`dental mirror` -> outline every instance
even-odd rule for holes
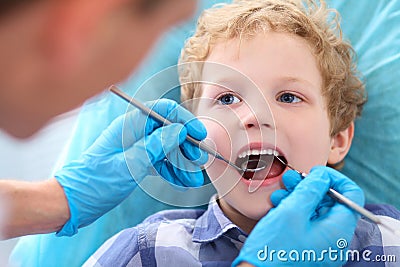
[[[267,167],[267,163],[263,160],[259,159],[250,159],[242,163],[241,168],[243,171],[252,172],[257,172],[262,170],[266,168]],[[252,166],[255,165],[255,167],[250,168],[247,166]]]

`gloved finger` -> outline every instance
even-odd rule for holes
[[[336,204],[336,201],[331,197],[327,194],[326,194],[316,208],[314,214],[311,216],[311,220],[314,220],[319,218],[320,217],[325,216],[325,215],[331,208],[333,206]]]
[[[132,111],[118,117],[115,121],[120,120],[123,128],[121,132],[121,136],[117,136],[119,131],[115,130],[114,139],[123,144],[124,149],[128,149],[138,141],[145,136],[150,134],[156,129],[162,126],[163,124],[141,111],[136,109]]]
[[[317,209],[321,209],[325,207],[329,208],[333,206],[336,202],[336,200],[334,200],[328,193],[322,200],[317,208]]]
[[[310,173],[306,178],[300,181],[291,194],[281,201],[281,205],[284,204],[286,208],[296,211],[300,206],[303,212],[306,212],[311,217],[314,213],[320,203],[325,196],[329,188],[331,182],[328,173],[323,169],[313,169]]]
[[[166,162],[157,162],[154,166],[157,171],[161,177],[162,176],[167,181],[179,186],[186,186],[178,177],[175,173],[174,167],[170,162],[164,161]]]
[[[365,199],[364,194],[362,190],[356,183],[346,176],[338,171],[328,167],[315,167],[318,168],[325,168],[331,180],[331,184],[330,187],[339,193],[350,199],[354,202],[363,207],[365,203]]]
[[[331,229],[333,232],[339,225],[340,235],[342,238],[346,238],[349,242],[351,239],[357,224],[358,218],[359,220],[360,215],[348,207],[338,202],[337,202],[330,208],[314,222],[314,227],[321,227],[327,229]],[[348,236],[345,236],[344,237],[346,230],[349,234]],[[344,232],[343,229],[346,229]]]
[[[176,123],[181,123],[185,125],[188,134],[194,138],[198,140],[202,140],[207,137],[207,132],[205,127],[202,122],[196,118],[193,114],[183,107],[174,101],[166,99],[159,99],[152,104],[152,109],[156,112],[165,117],[170,121]]]
[[[204,151],[203,151],[197,146],[187,141],[184,141],[181,146],[181,150],[185,157],[192,161],[193,161],[194,164],[200,165],[204,165],[208,160],[208,153]]]
[[[199,164],[194,163],[184,157],[179,149],[179,145],[185,142],[186,138],[186,129],[182,124],[174,123],[172,125],[160,128],[154,131],[150,136],[146,137],[148,144],[153,144],[151,149],[146,149],[148,154],[152,153],[153,157],[151,161],[156,170],[167,180],[177,185],[186,186],[200,186],[205,182]],[[156,149],[158,136],[161,136],[162,150],[160,145]],[[150,137],[156,139],[151,141]],[[159,154],[155,158],[154,154]],[[177,131],[180,134],[177,136]]]
[[[198,119],[194,117],[193,116],[190,112],[181,107],[178,108],[183,109],[182,113],[189,113],[187,116],[190,117],[188,116],[193,117],[189,120],[190,119],[186,119],[186,123],[184,124],[187,129],[188,134],[192,137],[200,141],[205,139],[207,135],[207,131],[203,123]]]
[[[160,162],[155,163],[154,167],[163,178],[172,183],[176,185],[188,187],[197,187],[203,185],[204,179],[203,174],[200,167],[194,164],[190,161],[184,158],[179,151],[175,151],[168,155],[168,160],[158,161]]]
[[[197,161],[192,161],[187,159],[181,152],[181,150],[174,150],[168,157],[168,161],[163,163],[167,165],[173,165],[173,172],[171,176],[177,181],[181,182],[181,185],[197,187],[204,184],[204,179],[203,174],[201,170],[200,165]],[[178,184],[177,182],[173,183]],[[186,142],[182,143],[185,144]]]
[[[142,138],[131,147],[124,150],[125,161],[131,174],[138,183],[147,175],[151,174],[150,168],[154,166],[156,163],[165,159],[166,155],[174,149],[178,149],[181,142],[185,141],[186,131],[182,124],[171,124],[171,125],[163,127],[157,129],[149,135]]]
[[[291,170],[287,170],[282,177],[282,181],[286,189],[290,192],[292,192],[297,185],[302,179],[301,175],[296,172],[297,171]]]
[[[275,207],[279,205],[279,203],[289,195],[289,193],[288,191],[283,189],[280,189],[275,191],[271,194],[270,199],[272,203]]]
[[[165,123],[161,122],[147,114],[139,110],[134,110],[121,116],[115,120],[113,129],[114,129],[111,135],[117,143],[112,146],[121,146],[120,140],[123,140],[123,145],[125,149],[130,147],[137,141],[147,135],[151,134],[156,129],[165,125]],[[157,113],[174,123],[174,122],[184,124],[187,129],[187,134],[199,140],[205,139],[207,133],[204,125],[187,110],[174,101],[166,99],[159,99],[161,100],[145,102],[145,105]],[[123,128],[123,131],[119,130]]]
[[[192,166],[192,168],[188,168],[186,165],[185,168],[170,167],[170,168],[169,172],[175,174],[173,175],[161,175],[165,178],[174,184],[186,187],[198,187],[204,184],[204,177],[200,167],[196,166]],[[166,162],[165,166],[172,166],[171,162]]]
[[[148,153],[152,163],[154,163],[165,158],[166,154],[170,153],[173,150],[178,148],[180,144],[184,142],[186,138],[187,132],[184,126],[178,123],[176,123],[157,129],[150,135],[145,137],[146,146],[146,150]]]
[[[146,114],[139,110],[135,110],[119,116],[103,131],[101,135],[92,146],[93,152],[97,153],[101,151],[105,153],[112,152],[122,152],[123,149],[127,149],[135,143],[146,135],[150,134],[153,130],[163,125],[159,122],[157,120],[153,119]]]
[[[280,202],[290,194],[302,179],[301,175],[299,175],[296,171],[292,170],[288,170],[283,176],[282,179],[284,185],[286,189],[277,190],[272,193],[270,198],[272,203],[274,206],[278,206]],[[321,202],[317,208],[317,212],[320,214],[323,213],[322,208],[325,207],[332,207],[335,201],[332,198],[327,195],[326,195]]]

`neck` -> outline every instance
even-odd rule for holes
[[[217,202],[221,209],[227,217],[243,231],[248,234],[250,234],[250,233],[255,226],[257,224],[258,220],[254,220],[245,216],[231,206],[225,201],[222,199],[218,199]]]

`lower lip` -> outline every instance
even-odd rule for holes
[[[264,179],[261,183],[261,180],[248,180],[242,177],[241,180],[244,183],[248,186],[250,186],[253,181],[256,181],[257,185],[260,186],[268,186],[279,182],[280,181],[282,176],[280,175],[272,178],[270,178]]]

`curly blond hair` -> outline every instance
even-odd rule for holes
[[[325,100],[331,125],[330,131],[331,137],[348,128],[357,116],[361,115],[362,107],[366,100],[366,95],[363,83],[359,77],[354,60],[355,54],[350,44],[343,39],[340,27],[338,11],[332,9],[328,9],[324,1],[304,0],[237,0],[230,4],[219,4],[203,12],[198,21],[197,28],[193,36],[188,39],[182,51],[179,63],[201,62],[206,60],[214,45],[224,40],[241,39],[249,39],[261,33],[265,33],[269,31],[292,34],[299,36],[307,41],[316,57],[323,82],[322,94]],[[179,69],[181,84],[181,98],[182,102],[199,97],[201,93],[201,85],[192,81],[198,81],[201,74],[202,63],[195,64],[182,64]],[[193,106],[188,106],[193,112]]]

